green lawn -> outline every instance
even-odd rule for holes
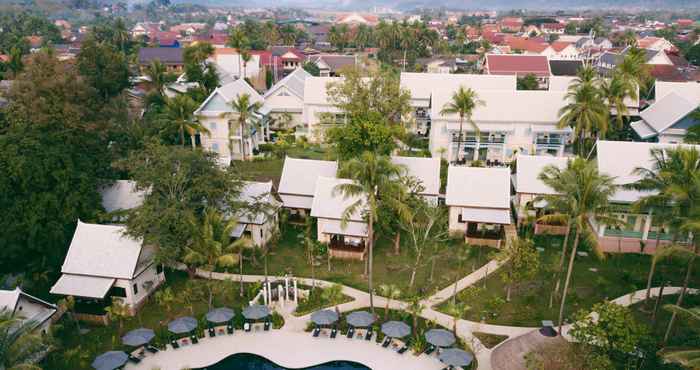
[[[234,161],[232,167],[241,175],[244,180],[255,181],[262,181],[264,182],[272,180],[276,186],[278,186],[281,175],[284,162],[284,158],[278,158],[270,156],[265,158],[256,159],[248,161]],[[325,149],[317,145],[310,145],[306,148],[295,146],[288,151],[287,156],[296,158],[325,160],[333,160],[331,153]]]
[[[525,326],[540,326],[542,320],[557,320],[559,305],[556,299],[552,308],[548,308],[550,293],[553,288],[554,282],[552,270],[546,268],[557,264],[563,238],[553,237],[536,237],[535,242],[536,247],[544,248],[540,261],[541,268],[533,279],[516,284],[513,290],[511,303],[505,301],[505,286],[499,273],[495,273],[485,280],[459,294],[458,299],[469,305],[470,309],[464,317],[469,320],[480,321],[495,324]],[[590,251],[588,256],[577,256],[575,262],[565,315],[568,317],[580,309],[589,309],[596,303],[608,299],[613,299],[636,290],[646,288],[647,275],[651,260],[649,256],[636,254],[608,255],[606,259],[598,260]],[[655,285],[663,278],[675,285],[682,285],[684,270],[683,265],[668,263],[660,264]],[[700,281],[700,269],[696,269],[691,286],[697,286]],[[444,311],[445,304],[439,308]],[[588,251],[584,245],[583,251]]]
[[[393,241],[381,237],[375,247],[374,262],[374,282],[375,288],[382,284],[394,284],[400,289],[404,297],[417,292],[423,295],[430,294],[453,283],[455,278],[464,276],[471,272],[473,268],[478,268],[488,261],[487,257],[492,250],[488,248],[480,248],[480,253],[476,254],[464,263],[461,270],[453,258],[454,250],[458,243],[452,244],[435,257],[434,278],[430,281],[431,264],[426,259],[418,269],[414,291],[409,290],[411,267],[414,261],[412,250],[405,242],[402,246],[400,255],[393,255]],[[312,269],[306,258],[304,247],[297,238],[302,228],[297,226],[286,227],[282,238],[278,245],[272,247],[268,262],[269,273],[273,275],[281,275],[289,273],[295,276],[312,277]],[[367,291],[367,280],[363,275],[365,262],[345,260],[332,260],[330,272],[325,259],[318,262],[315,268],[316,278],[339,283]],[[262,260],[258,257],[256,266],[249,258],[243,269],[245,274],[264,274],[264,266]]]
[[[139,312],[139,316],[124,320],[122,334],[139,327],[152,328],[158,334],[153,344],[161,346],[168,341],[167,324],[170,319],[182,316],[191,316],[200,319],[200,328],[207,328],[204,316],[208,310],[208,296],[204,280],[189,280],[184,272],[168,271],[166,278],[168,283],[158,289],[171,288],[177,300],[172,306],[170,314],[152,298]],[[60,370],[70,370],[91,369],[90,364],[96,355],[109,350],[128,349],[121,345],[118,322],[114,322],[109,326],[93,326],[80,322],[81,329],[88,329],[87,333],[79,334],[74,323],[65,316],[56,326],[56,350],[52,352],[43,365],[43,369]],[[236,310],[235,325],[242,328],[243,318],[240,310],[257,292],[257,286],[253,284],[244,284],[244,298],[239,295],[240,285],[236,282],[216,282],[213,307],[227,306]],[[276,328],[282,325],[282,319],[276,314],[273,319]],[[189,298],[192,302],[182,302],[183,297]]]

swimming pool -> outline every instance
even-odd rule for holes
[[[195,370],[291,370],[288,368],[282,367],[263,357],[254,354],[246,353],[238,353],[228,357],[213,365]],[[334,361],[327,363],[305,368],[302,370],[371,370],[371,369],[358,363],[347,361]]]

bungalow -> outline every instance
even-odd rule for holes
[[[406,175],[412,177],[420,183],[421,190],[418,194],[431,204],[437,205],[440,192],[440,158],[436,157],[427,158],[423,157],[412,157],[392,156],[391,159],[394,164],[405,167]]]
[[[311,75],[302,68],[298,68],[271,87],[263,97],[265,101],[261,110],[268,117],[276,123],[283,115],[287,114],[291,117],[291,121],[286,123],[286,127],[282,127],[278,124],[270,126],[271,130],[280,129],[287,129],[295,127],[303,128],[304,124],[303,116],[305,81]]]
[[[517,216],[517,223],[520,225],[528,221],[532,217],[536,218],[544,214],[546,201],[538,201],[538,197],[558,194],[538,178],[546,166],[554,166],[562,169],[566,167],[568,159],[564,157],[541,156],[525,155],[518,155],[516,158],[516,172],[512,179],[513,186],[516,194],[513,199],[513,203]],[[541,223],[534,221],[535,234],[540,234],[545,233],[557,235],[562,235],[566,233],[566,227],[561,225],[554,225]]]
[[[261,247],[267,243],[274,233],[278,225],[278,217],[277,212],[281,206],[272,193],[274,185],[270,182],[244,182],[239,199],[248,209],[242,212],[238,215],[238,224],[231,234],[232,237],[237,238],[245,236],[251,239],[254,246]]]
[[[672,91],[662,94],[654,103],[644,110],[639,113],[640,119],[630,125],[641,140],[653,140],[663,143],[677,144],[682,142],[687,132],[688,128],[700,124],[700,121],[690,116],[697,109],[700,104],[700,84],[694,83],[687,83],[698,91],[693,97],[691,93],[684,94],[689,96],[683,96],[679,93]]]
[[[6,312],[12,317],[20,319],[22,322],[31,326],[33,330],[36,329],[46,334],[52,322],[52,319],[58,310],[56,305],[52,304],[23,292],[19,287],[12,290],[0,290],[0,312]]]
[[[207,150],[217,153],[222,165],[228,165],[232,159],[238,159],[251,158],[260,143],[265,141],[264,128],[260,129],[250,124],[242,130],[237,121],[237,113],[230,104],[244,94],[250,95],[250,104],[258,103],[263,104],[265,100],[245,80],[239,79],[217,88],[210,95],[194,113],[201,123],[209,132],[201,137],[201,145]],[[254,112],[254,119],[261,120],[261,116]],[[234,127],[234,132],[229,132],[230,127]]]
[[[550,34],[555,34],[559,35],[564,34],[564,33],[566,26],[565,24],[557,22],[558,23],[544,23],[540,25],[540,29],[543,33]]]
[[[637,39],[637,47],[644,49],[649,49],[657,51],[672,51],[677,49],[673,43],[669,41],[662,37],[647,36],[642,38]]]
[[[628,189],[619,189],[610,200],[615,210],[614,215],[626,224],[622,226],[613,228],[603,224],[599,224],[594,220],[589,220],[596,234],[599,247],[606,252],[628,252],[654,254],[658,238],[659,245],[670,244],[672,237],[667,223],[662,220],[654,218],[651,213],[643,214],[632,213],[630,205],[649,193]],[[652,169],[653,161],[651,150],[655,148],[664,150],[676,148],[680,145],[636,142],[598,141],[596,145],[597,151],[597,162],[600,173],[614,177],[615,184],[621,186],[637,182],[641,177],[634,171],[638,168]],[[700,145],[694,147],[700,150]]]
[[[184,63],[183,48],[157,47],[145,47],[139,49],[139,64],[142,74],[146,67],[150,65],[154,61],[158,60],[166,67],[166,71],[169,72],[181,73],[184,68]]]
[[[364,218],[364,211],[362,206],[344,221],[345,212],[348,207],[359,201],[366,202],[363,196],[348,197],[337,191],[337,186],[342,184],[351,183],[351,180],[320,176],[316,180],[311,216],[317,218],[317,238],[319,242],[328,244],[330,256],[335,258],[364,260],[366,253],[366,243],[368,235],[368,225]]]
[[[551,44],[551,48],[555,51],[555,55],[549,57],[556,59],[571,60],[575,60],[580,58],[580,51],[576,48],[574,43],[560,41],[556,41]]]
[[[301,67],[304,61],[305,57],[303,53],[295,48],[290,46],[274,46],[269,49],[271,50],[273,61],[281,60],[282,69],[283,75],[290,73],[300,67]]]
[[[502,244],[505,237],[504,226],[511,224],[510,203],[510,170],[506,168],[487,168],[456,166],[449,166],[446,195],[446,204],[449,208],[449,232],[456,234],[464,234],[467,244],[488,246],[499,248]]]
[[[311,210],[314,199],[315,189],[318,177],[336,177],[338,167],[338,163],[334,161],[329,161],[305,159],[301,159],[286,157],[284,163],[278,191],[283,207],[290,209],[293,215],[305,216],[309,210]]]
[[[165,279],[162,267],[154,262],[155,249],[144,245],[141,241],[125,235],[126,226],[89,224],[79,221],[61,270],[62,275],[50,290],[52,294],[75,297],[77,301],[75,310],[79,313],[104,315],[104,309],[114,301],[118,301],[125,305],[133,316],[147,298]]]

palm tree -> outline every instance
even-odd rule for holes
[[[570,203],[569,218],[575,230],[574,240],[570,254],[559,312],[559,331],[563,323],[566,300],[571,279],[576,252],[581,239],[588,240],[588,244],[597,247],[597,242],[588,220],[592,217],[599,224],[618,224],[620,220],[610,215],[609,199],[617,190],[613,178],[599,173],[595,164],[578,157],[569,161],[565,169],[551,168],[541,177],[546,184],[555,184],[553,188],[565,202]],[[563,183],[563,181],[575,181],[572,183]],[[547,197],[548,202],[551,197]]]
[[[151,64],[146,67],[144,71],[145,75],[149,78],[152,89],[156,91],[158,95],[163,96],[165,87],[169,81],[168,75],[166,73],[166,69],[165,65],[160,62],[160,60],[153,60]]]
[[[249,40],[245,33],[241,27],[234,27],[230,32],[227,41],[227,46],[234,48],[238,50],[238,62],[239,66],[238,71],[242,71],[241,64],[241,50],[245,48],[249,45]]]
[[[368,261],[366,266],[368,278],[368,286],[370,297],[370,307],[374,313],[373,266],[374,228],[380,205],[380,201],[399,209],[392,201],[392,191],[397,183],[396,179],[403,174],[404,169],[392,163],[388,157],[378,156],[371,152],[364,152],[357,158],[352,159],[342,164],[338,174],[339,177],[354,180],[351,182],[337,185],[334,191],[342,194],[345,198],[366,197],[366,199],[360,199],[352,203],[343,213],[343,222],[347,223],[351,216],[359,212],[364,212],[364,216],[367,221],[367,239]]]
[[[245,142],[247,129],[249,124],[254,124],[255,118],[254,113],[258,111],[262,106],[260,102],[251,102],[251,96],[248,94],[242,94],[230,102],[233,111],[237,113],[237,121],[240,131],[240,147],[242,159],[246,161]],[[232,120],[229,120],[229,136],[234,131],[231,126]],[[230,140],[229,147],[231,153],[232,151],[232,142]]]
[[[453,95],[451,102],[447,103],[440,112],[441,115],[454,114],[459,114],[460,120],[459,132],[458,137],[457,160],[459,160],[462,147],[462,141],[463,125],[465,118],[473,127],[477,137],[480,135],[478,126],[473,122],[472,117],[473,112],[476,107],[486,105],[483,101],[478,98],[478,94],[470,88],[465,89],[462,85]]]
[[[247,78],[247,70],[246,72],[248,62],[252,59],[252,55],[248,49],[247,48],[243,48],[240,53],[243,63],[243,71],[242,78],[245,79]]]
[[[391,300],[400,297],[401,293],[399,288],[392,284],[381,284],[378,288],[380,294],[386,298],[386,302],[384,314],[384,321],[388,320],[388,312]]]
[[[121,301],[117,300],[113,300],[111,305],[105,309],[110,320],[117,320],[119,325],[118,326],[118,335],[121,335],[123,331],[123,322],[125,318],[129,316],[130,312],[127,306]]]
[[[48,348],[43,337],[39,332],[34,330],[36,324],[32,321],[27,321],[15,316],[8,310],[4,309],[0,311],[0,369],[42,370],[34,362],[40,353],[45,352]]]
[[[123,18],[120,17],[116,19],[112,27],[113,32],[112,41],[116,45],[118,45],[122,53],[126,53],[126,45],[130,42],[129,33]]]
[[[243,238],[232,241],[230,235],[238,224],[237,219],[233,218],[226,219],[221,213],[209,207],[204,213],[201,221],[192,215],[188,221],[192,231],[192,238],[189,245],[185,247],[185,253],[182,261],[189,266],[203,267],[209,270],[209,280],[212,281],[212,271],[217,267],[232,267],[241,262],[241,250],[248,245],[248,238]],[[209,285],[209,308],[212,309],[213,287]]]
[[[166,98],[166,103],[162,118],[170,124],[174,124],[177,128],[182,146],[185,146],[185,132],[190,136],[192,148],[195,149],[196,146],[195,139],[196,132],[209,133],[208,129],[198,122],[193,121],[193,114],[199,105],[190,97],[184,94],[180,94],[172,98]]]
[[[581,86],[591,84],[597,84],[598,78],[598,73],[592,65],[586,64],[581,68],[577,71],[576,76],[571,82],[568,87],[568,91],[570,92],[578,90]]]
[[[663,350],[660,354],[666,361],[676,363],[688,368],[694,368],[692,369],[700,368],[700,348],[690,348],[688,349],[679,349]],[[664,305],[664,309],[670,311],[675,315],[681,315],[686,317],[695,322],[700,322],[700,307],[688,308],[683,308],[677,305],[669,305]]]
[[[408,298],[408,305],[406,309],[412,316],[412,335],[415,339],[418,326],[418,317],[425,308],[422,298],[418,295],[415,295]]]
[[[457,335],[457,323],[467,311],[472,308],[463,302],[452,302],[447,305],[446,311],[448,315],[452,316],[453,320],[453,332],[456,337]]]
[[[646,84],[650,77],[650,72],[649,67],[646,63],[645,54],[644,50],[634,47],[628,48],[628,50],[624,58],[616,68],[615,73],[628,83],[633,83],[640,88]]]
[[[171,287],[166,287],[166,288],[159,290],[155,293],[155,299],[158,304],[163,307],[166,313],[166,318],[169,319],[172,317],[172,312],[173,306],[177,299],[173,292]]]
[[[557,127],[562,128],[569,126],[573,126],[574,130],[574,134],[579,143],[579,152],[582,156],[584,152],[584,140],[588,137],[595,131],[599,137],[604,137],[608,127],[608,123],[609,115],[607,107],[599,89],[592,83],[582,83],[575,89],[567,92],[566,97],[569,103],[560,109],[559,114],[560,118]]]
[[[615,74],[611,79],[602,81],[600,85],[600,90],[604,98],[607,102],[609,112],[615,111],[615,121],[619,130],[624,124],[624,117],[629,115],[626,100],[628,97],[633,100],[638,99],[637,89],[637,85],[620,77],[619,75]]]
[[[700,144],[700,125],[695,125],[687,129],[686,137],[684,137],[684,143],[696,144]],[[700,107],[690,114],[690,117],[696,120],[696,121],[700,121]]]

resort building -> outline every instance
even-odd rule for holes
[[[303,130],[304,125],[303,114],[305,83],[305,79],[312,76],[302,68],[298,68],[292,72],[269,89],[263,97],[264,103],[261,111],[267,118],[270,122],[270,130],[282,130],[295,128],[299,131]],[[288,115],[289,121],[285,121],[285,115]]]
[[[244,94],[249,95],[249,104],[264,103],[263,99],[243,78],[217,88],[210,95],[194,113],[201,123],[209,132],[201,136],[201,144],[204,149],[217,153],[221,164],[228,165],[232,159],[250,159],[257,149],[259,144],[265,141],[265,131],[263,118],[260,114],[254,113],[250,120],[258,120],[262,125],[256,125],[251,122],[242,129],[237,121],[238,114],[233,108],[231,103]],[[233,128],[233,132],[229,132],[229,127]]]
[[[409,157],[393,156],[391,159],[393,163],[404,167],[406,171],[406,175],[412,177],[417,180],[420,184],[421,191],[419,193],[429,204],[437,205],[440,192],[440,158],[434,157],[430,158],[420,157]]]
[[[305,78],[303,114],[303,118],[308,138],[313,141],[322,141],[326,129],[335,125],[347,123],[347,116],[332,103],[328,94],[329,85],[333,83],[339,83],[344,80],[340,77],[312,77]]]
[[[446,194],[446,204],[449,208],[449,231],[454,234],[464,235],[467,243],[474,245],[481,245],[499,248],[504,241],[506,233],[503,226],[512,225],[510,209],[510,172],[508,168],[487,168],[456,166],[449,166]]]
[[[103,187],[99,190],[102,200],[102,205],[106,212],[112,215],[111,220],[117,223],[124,221],[124,212],[141,206],[146,195],[146,192],[137,190],[136,181],[126,180],[117,180],[111,184]]]
[[[653,254],[656,248],[657,239],[660,245],[670,243],[672,236],[669,231],[668,225],[661,219],[655,219],[651,213],[645,214],[636,214],[631,211],[631,204],[648,194],[637,190],[620,188],[612,197],[611,202],[615,208],[615,216],[624,222],[623,226],[613,228],[603,224],[599,224],[591,218],[590,222],[596,233],[599,246],[604,252],[628,252]],[[596,145],[598,166],[600,173],[615,177],[615,183],[621,186],[636,183],[641,177],[634,171],[638,168],[652,169],[653,161],[651,149],[669,149],[676,148],[680,145],[636,142],[598,141]],[[700,146],[695,147],[700,150]]]
[[[103,225],[83,223],[79,220],[61,270],[62,275],[49,291],[53,294],[76,297],[76,312],[83,315],[79,317],[89,320],[104,321],[104,308],[110,306],[113,301],[118,301],[127,307],[133,316],[146,299],[165,279],[162,267],[154,263],[154,248],[143,245],[141,241],[127,236],[125,227],[117,225]]]
[[[47,333],[53,318],[57,311],[57,306],[23,292],[19,287],[12,290],[0,290],[0,312],[6,312],[12,317],[20,319],[24,323],[31,325],[33,329],[39,330],[43,333]]]
[[[281,205],[275,198],[273,194],[273,185],[271,181],[269,182],[244,182],[241,192],[239,200],[249,207],[238,215],[238,223],[236,227],[232,232],[231,236],[235,238],[246,237],[251,239],[254,246],[261,247],[265,245],[278,227],[278,211]]]
[[[311,212],[311,216],[317,218],[317,238],[319,242],[328,244],[330,256],[334,258],[364,260],[366,252],[366,240],[368,236],[367,223],[364,218],[364,204],[360,207],[343,222],[346,209],[359,201],[366,203],[366,199],[361,196],[347,197],[336,188],[342,184],[351,183],[351,180],[320,176],[316,180],[315,190]]]
[[[665,82],[657,81],[655,86],[656,94],[656,101],[638,115],[641,119],[630,124],[639,138],[646,141],[655,141],[673,144],[682,143],[689,128],[700,123],[697,119],[692,118],[691,114],[700,106],[700,84],[693,82]]]
[[[311,210],[316,190],[317,179],[320,177],[327,177],[332,178],[336,177],[338,167],[338,163],[334,161],[313,160],[307,159],[301,159],[286,157],[283,168],[278,190],[278,194],[282,202],[283,207],[287,208],[293,213],[291,215],[306,216],[307,212]]]
[[[516,171],[512,178],[513,187],[516,193],[513,199],[513,204],[517,217],[518,225],[529,222],[533,222],[535,234],[545,234],[562,235],[566,233],[566,225],[554,225],[537,222],[537,218],[545,214],[546,201],[538,198],[548,195],[557,195],[557,193],[538,178],[546,166],[554,166],[562,169],[566,167],[568,159],[564,157],[541,156],[525,155],[518,155],[516,158]]]
[[[568,92],[568,88],[578,78],[575,75],[571,76],[552,76],[549,81],[548,91]],[[639,89],[637,86],[637,97],[633,99],[627,95],[623,100],[627,109],[627,115],[632,116],[637,116],[639,113],[640,102],[639,95]],[[611,108],[610,113],[613,115],[617,114],[615,108]]]

